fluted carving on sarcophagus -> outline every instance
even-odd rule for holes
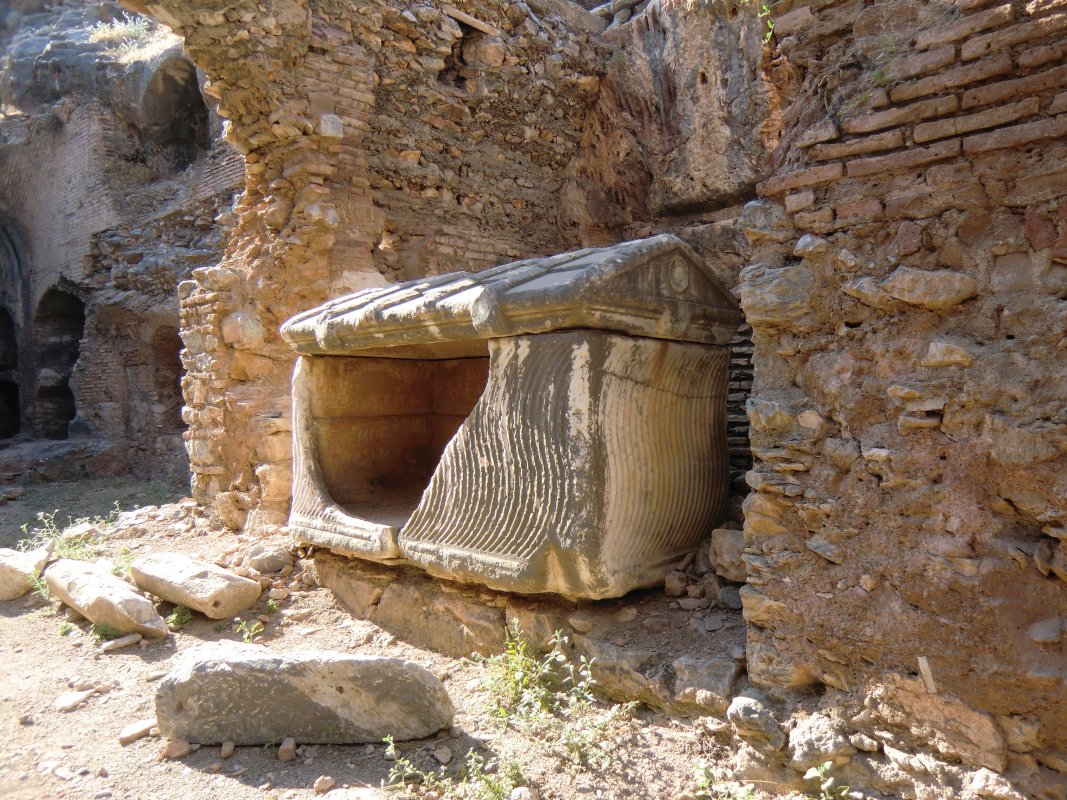
[[[285,338],[300,355],[294,375],[294,494],[290,528],[299,540],[362,558],[415,563],[435,575],[522,593],[552,592],[572,597],[607,598],[655,583],[720,520],[728,491],[725,407],[730,339],[741,319],[735,300],[691,249],[673,236],[665,236],[508,264],[475,274],[460,272],[352,294],[299,315],[282,327]]]

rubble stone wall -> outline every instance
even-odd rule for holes
[[[741,221],[753,250],[739,281],[743,307],[754,332],[754,394],[748,403],[755,461],[744,511],[750,586],[743,591],[751,678],[766,687],[821,684],[849,691],[890,671],[921,676],[929,692],[956,697],[996,718],[1001,761],[1039,781],[1047,767],[1063,770],[1065,696],[1065,611],[1067,604],[1067,427],[1064,337],[1067,307],[1067,95],[1064,91],[1067,6],[1056,0],[997,5],[981,0],[951,3],[789,2],[772,5],[779,58],[784,59],[782,134],[772,175],[756,187],[762,201],[749,205]]]
[[[557,203],[564,170],[577,151],[585,108],[597,91],[600,49],[590,38],[603,24],[576,7],[578,25],[527,14],[513,4],[490,2],[398,8],[383,2],[359,3],[273,1],[256,10],[218,10],[216,3],[159,1],[126,5],[156,16],[185,38],[188,53],[209,78],[204,88],[229,124],[229,139],[246,159],[246,191],[234,213],[221,221],[229,227],[227,254],[219,266],[194,270],[193,280],[180,286],[187,436],[195,497],[214,501],[230,525],[251,525],[284,523],[291,482],[289,387],[293,357],[276,332],[285,319],[330,297],[397,279],[495,264],[520,257],[562,251],[579,244],[577,230],[564,222]]]

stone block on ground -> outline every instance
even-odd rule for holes
[[[214,619],[227,619],[251,607],[259,598],[262,589],[258,582],[233,574],[213,564],[179,553],[157,553],[138,558],[131,566],[131,575],[139,587],[169,602],[183,605]]]
[[[260,542],[249,547],[245,559],[245,566],[252,568],[262,573],[276,573],[293,564],[294,560],[286,545],[280,543]]]
[[[202,744],[220,744],[230,740],[239,745],[260,745],[294,737],[298,742],[342,744],[379,742],[388,735],[399,741],[427,737],[453,724],[453,705],[442,683],[428,669],[402,659],[359,656],[327,651],[273,652],[263,646],[226,642],[200,646],[183,653],[171,673],[161,681],[156,694],[156,712],[161,734],[170,738],[181,738]]]
[[[128,584],[97,565],[69,559],[61,559],[50,566],[45,573],[46,582],[52,594],[95,624],[106,624],[121,634],[137,632],[147,636],[166,637],[168,629],[152,602],[134,591]]]
[[[6,548],[0,548],[0,601],[12,600],[22,596],[31,589],[51,555],[52,546],[48,545],[28,552],[21,552]]]

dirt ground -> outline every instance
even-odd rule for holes
[[[0,606],[0,659],[5,677],[0,686],[0,798],[184,798],[302,798],[319,796],[311,788],[318,776],[332,776],[337,786],[325,796],[335,799],[383,797],[380,787],[393,766],[382,745],[309,746],[296,761],[280,763],[272,747],[240,747],[231,758],[220,760],[218,747],[205,747],[179,760],[161,758],[162,739],[146,737],[123,748],[117,736],[126,724],[153,715],[154,687],[180,652],[206,641],[242,638],[230,625],[198,616],[164,640],[102,654],[86,620],[71,621],[57,602],[32,593]],[[275,650],[322,649],[402,657],[420,663],[442,678],[457,709],[454,729],[432,740],[399,744],[399,753],[426,770],[442,769],[432,754],[444,744],[453,756],[445,772],[458,770],[470,751],[502,765],[518,764],[526,785],[535,786],[545,800],[646,798],[678,800],[695,791],[693,772],[700,759],[720,760],[730,755],[691,720],[673,719],[638,709],[621,717],[602,737],[609,763],[599,768],[579,768],[558,756],[558,742],[544,741],[500,722],[487,707],[485,666],[412,647],[366,621],[352,618],[327,589],[315,587],[291,594],[276,612],[266,613],[262,602],[241,617],[251,625],[259,614],[264,620],[263,644]],[[98,556],[122,560],[143,553],[171,550],[198,554],[212,561],[243,542],[182,497],[183,488],[142,482],[130,477],[28,486],[24,497],[0,506],[0,546],[14,546],[24,535],[22,525],[34,526],[38,512],[55,512],[59,528],[70,518],[104,516],[115,507],[125,510],[156,506],[140,512],[140,524],[121,524],[100,546]],[[91,682],[112,687],[66,713],[54,709],[55,698],[73,687]],[[394,787],[383,796],[400,796]],[[161,603],[164,617],[172,608]]]

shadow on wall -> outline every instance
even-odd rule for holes
[[[34,427],[38,436],[51,439],[67,439],[69,434],[69,424],[76,414],[75,399],[70,387],[70,378],[78,356],[85,323],[85,305],[78,297],[57,288],[47,290],[38,305],[33,324],[33,341],[37,370],[36,391],[33,413]]]

